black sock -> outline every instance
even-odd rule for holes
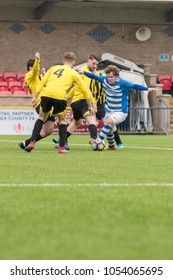
[[[28,146],[32,138],[28,138],[30,139],[25,140],[25,146]],[[38,139],[37,137],[36,142],[43,138],[39,133]]]
[[[42,137],[39,133],[39,135],[36,140],[36,142],[44,138],[45,137]]]
[[[42,120],[38,119],[37,120],[35,123],[31,138],[31,140],[32,140],[36,141],[39,137],[40,136],[40,132],[44,123]]]
[[[72,134],[67,131],[67,137],[66,142],[67,140],[71,135]]]
[[[28,146],[31,140],[31,138],[30,138],[26,140],[25,141],[25,145]]]
[[[65,146],[65,142],[67,138],[67,125],[65,124],[60,124],[59,127],[59,139],[60,139],[59,143],[61,147],[64,147]]]
[[[97,137],[97,129],[96,125],[92,124],[89,125],[89,130],[91,138],[96,139]]]
[[[122,142],[119,135],[118,131],[117,129],[114,133],[114,138],[116,142],[117,146],[119,144],[122,144]]]

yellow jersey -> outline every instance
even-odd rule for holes
[[[82,80],[81,76],[73,69],[70,66],[66,65],[55,65],[48,70],[39,84],[36,90],[37,92],[41,92],[41,96],[44,96],[60,100],[66,100],[67,98],[67,91],[71,86],[73,84],[77,84],[85,99],[86,98],[90,98],[89,93],[86,86]]]
[[[102,85],[93,79],[91,79],[86,76],[82,74],[81,77],[84,82],[84,83],[89,91],[91,101],[93,102],[91,103],[97,103],[97,96],[98,92],[102,92]],[[73,103],[82,99],[84,99],[84,97],[82,93],[78,87],[76,86],[73,88],[72,88],[68,95],[68,97],[72,97],[73,95],[72,103]],[[88,72],[91,72],[88,66],[86,65],[84,65],[81,69]],[[96,72],[97,75],[99,75],[99,72]],[[104,92],[103,93],[104,95]]]
[[[105,95],[103,87],[103,84],[96,80],[91,79],[91,83],[92,89],[93,94],[96,100],[97,105],[99,105],[105,103]],[[99,72],[95,72],[98,73],[95,75],[101,76],[103,75]]]
[[[40,59],[35,59],[35,60],[32,70],[28,71],[29,72],[25,74],[25,80],[24,80],[26,85],[28,88],[31,95],[32,96],[34,96],[37,87],[40,82],[39,69],[40,71]],[[37,106],[39,105],[41,100],[40,95],[37,101]]]
[[[31,95],[33,96],[35,93],[37,87],[40,81],[39,74],[40,65],[40,61],[39,59],[35,59],[35,60],[32,70],[28,71],[29,72],[25,74],[25,83],[29,90]]]

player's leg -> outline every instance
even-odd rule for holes
[[[37,142],[45,137],[49,135],[53,132],[54,127],[55,117],[49,115],[46,121],[43,125],[41,130],[36,140],[34,141]],[[30,143],[32,139],[32,137],[31,137],[27,139],[26,140],[19,143],[19,147],[23,149],[25,149]],[[39,105],[36,109],[36,111],[39,115],[40,107]]]
[[[30,143],[31,139],[31,137],[21,142],[19,142],[19,146],[21,149],[25,149]],[[35,108],[37,114],[39,115],[40,106],[37,106],[36,109]],[[38,138],[38,142],[40,139],[40,135]]]
[[[65,149],[68,150],[70,149],[68,143],[68,139],[75,131],[81,124],[82,119],[81,121],[81,119],[77,120],[72,119],[68,126],[67,127],[67,136],[65,145]],[[58,145],[55,146],[56,149],[59,145],[59,139],[60,138],[54,138],[53,141],[56,145],[57,143]]]
[[[59,143],[58,152],[61,153],[66,153],[67,151],[65,149],[65,144],[67,136],[67,127],[66,114],[61,114],[56,117],[58,117],[59,125]]]
[[[42,139],[46,137],[51,134],[52,134],[54,127],[54,121],[48,120],[43,124],[43,125],[41,130],[36,140],[34,141],[37,142]],[[20,148],[25,149],[30,143],[32,139],[32,137],[31,137],[27,139],[26,140],[19,143]]]
[[[106,138],[107,136],[108,135],[112,128],[113,123],[114,123],[112,119],[109,115],[106,115],[105,118],[104,125],[101,131],[100,132],[99,138],[102,140],[104,140],[105,136]]]
[[[89,126],[89,130],[91,139],[96,139],[97,137],[97,124],[95,115],[89,113],[88,109],[88,105],[85,99],[81,99],[76,102],[72,103],[71,106],[73,111],[73,115],[75,123],[75,126],[79,127],[81,124],[82,117],[83,119],[84,117],[87,121]],[[69,135],[68,138],[73,130],[70,130],[70,125],[68,128]]]
[[[104,150],[116,150],[117,148],[115,145],[114,138],[114,134],[111,128],[111,131],[107,134],[108,146],[104,148],[106,149]]]
[[[31,152],[32,148],[33,150],[36,142],[36,140],[38,140],[39,139],[41,130],[42,130],[42,127],[47,118],[48,118],[49,112],[44,113],[41,109],[40,112],[40,113],[38,118],[35,123],[32,133],[31,139],[29,144],[28,144],[24,150],[28,152]]]
[[[68,126],[67,131],[67,139],[70,137],[81,124],[82,120],[81,119],[77,120],[73,119]]]
[[[105,104],[103,103],[98,105],[97,104],[97,108],[98,110],[96,114],[96,117],[103,122],[103,126],[104,125],[105,117]],[[104,149],[108,149],[110,146],[111,148],[114,147],[116,148],[114,144],[114,135],[112,135],[112,131],[110,131],[107,135],[107,140],[109,144],[109,146]],[[107,134],[105,133],[106,134],[102,136],[104,136]],[[102,132],[103,134],[103,131]]]
[[[84,116],[84,117],[87,121],[88,123],[88,127],[90,134],[90,144],[92,144],[93,140],[97,138],[97,123],[95,115],[90,115],[88,111],[87,111]]]
[[[111,125],[112,123],[110,132],[112,133],[111,138],[113,137],[115,141],[119,141],[118,144],[120,145],[119,148],[123,148],[123,144],[121,142],[119,135],[117,131],[117,125],[124,121],[126,119],[127,115],[122,112],[111,112],[113,113],[109,114],[108,113],[109,117],[106,121],[106,125],[109,122]],[[108,132],[108,137],[107,137],[109,145],[109,147],[112,147],[112,139],[110,139],[109,134]],[[115,136],[116,134],[117,138],[115,140]]]
[[[115,132],[114,130],[114,139],[116,143],[118,148],[120,149],[124,148],[124,146],[121,140],[120,136],[118,132],[118,128]]]
[[[88,127],[90,134],[90,139],[89,143],[91,144],[93,141],[93,140],[97,138],[97,122],[95,114],[90,114],[90,112],[88,110],[88,106],[86,102],[86,100],[82,100],[81,104],[80,105],[80,110],[82,115],[85,120],[86,118],[87,124],[88,122]]]
[[[67,151],[65,149],[65,143],[67,135],[67,122],[66,117],[67,109],[66,111],[67,105],[67,101],[65,100],[60,100],[54,99],[52,106],[53,106],[53,110],[52,114],[58,118],[59,126],[59,139],[60,137],[58,152],[61,153],[66,153]]]
[[[73,132],[69,133],[67,131],[67,137],[68,137],[75,131],[76,127],[73,121],[73,117],[72,110],[68,108],[66,117],[67,119],[67,123],[68,121],[67,128],[70,124],[71,126],[70,130]],[[59,138],[53,138],[52,140],[55,144],[58,144],[58,145],[55,146],[55,148],[58,148],[59,144],[59,140]],[[69,150],[68,143],[67,139],[66,142],[65,146],[67,150]],[[59,128],[59,124],[57,120],[57,122]]]
[[[80,119],[78,120],[72,119],[70,123],[67,128],[67,135],[65,149],[68,150],[70,149],[68,144],[68,140],[70,136],[74,133],[77,128],[80,127],[82,120]]]
[[[65,110],[66,106],[66,101],[61,101],[59,102],[58,100],[47,97],[46,98],[45,96],[41,98],[41,102],[40,107],[39,116],[36,122],[35,123],[31,138],[30,144],[24,149],[25,151],[29,152],[34,148],[36,141],[37,140],[39,139],[41,130],[42,130],[43,125],[46,121],[48,118],[50,114],[51,111],[53,116],[54,113],[55,115],[60,112],[64,110],[63,109]],[[54,111],[52,113],[52,107]]]
[[[48,116],[47,120],[43,124],[42,128],[36,140],[36,142],[37,142],[42,139],[52,134],[54,127],[55,117],[51,116],[52,117]]]
[[[48,119],[43,125],[43,127],[40,133],[40,139],[44,138],[52,134],[54,127],[54,122],[55,121],[51,120]]]
[[[105,111],[105,105],[103,102],[101,105],[100,103],[97,107],[98,110],[96,114],[96,117],[103,122],[103,126],[104,125]],[[116,150],[116,147],[114,143],[114,134],[111,132],[110,131],[107,135],[108,146],[104,148],[107,150],[111,150],[110,149]]]

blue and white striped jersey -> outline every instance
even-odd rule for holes
[[[106,76],[98,76],[93,74],[89,72],[84,71],[84,74],[88,77],[97,80],[101,83],[103,84],[103,86],[106,98],[105,107],[105,111],[108,112],[120,112],[127,113],[128,111],[128,90],[132,89],[141,90],[146,90],[149,88],[144,86],[137,84],[132,83],[119,77],[116,80],[114,84],[110,84]]]

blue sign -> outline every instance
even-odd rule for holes
[[[169,54],[160,54],[159,56],[159,60],[162,61],[169,61]]]

